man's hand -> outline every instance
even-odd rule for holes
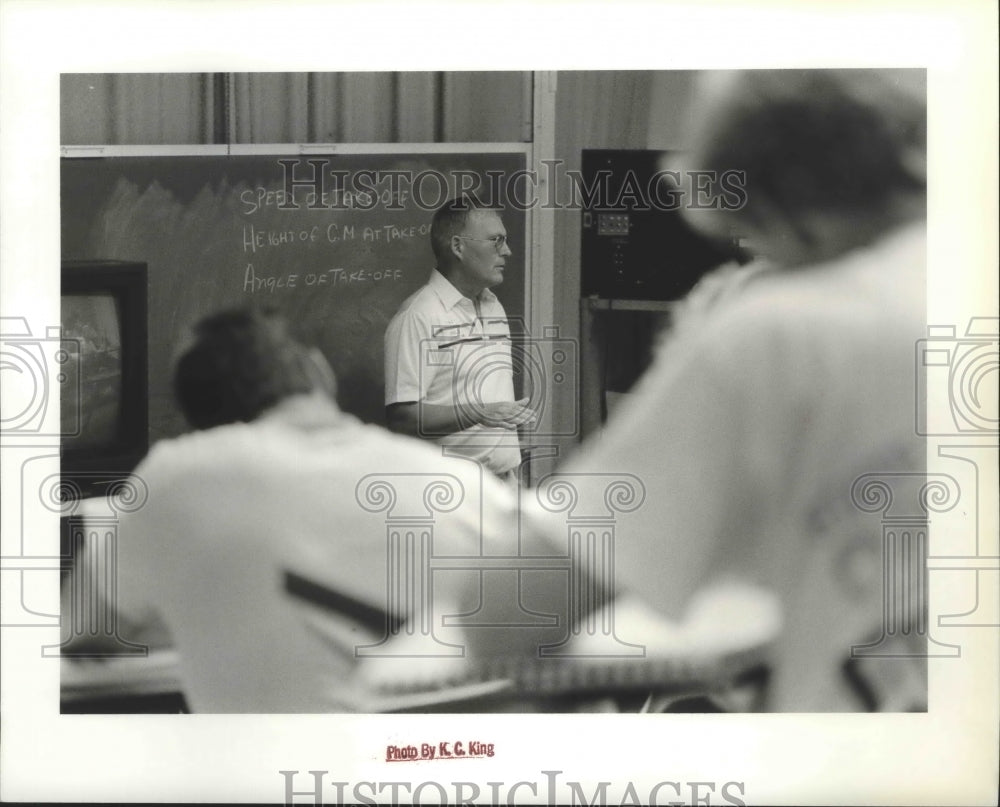
[[[499,402],[480,404],[464,404],[459,407],[423,404],[409,402],[393,404],[387,407],[387,424],[391,430],[421,438],[439,438],[479,424],[485,426],[513,430],[522,425],[533,423],[537,418],[536,412],[527,406],[529,398],[513,402]]]
[[[475,407],[477,416],[476,420],[482,425],[490,427],[499,427],[513,430],[522,425],[533,423],[537,418],[536,412],[528,406],[529,398],[524,398],[514,402],[498,402],[479,405]]]

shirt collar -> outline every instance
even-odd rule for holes
[[[432,273],[428,284],[437,295],[445,308],[449,310],[467,298],[435,268]],[[484,289],[479,296],[481,303],[489,303],[497,300],[496,295],[489,289]]]
[[[259,417],[260,421],[280,422],[307,431],[345,425],[351,421],[350,416],[343,414],[332,399],[320,393],[303,393],[289,396],[266,411]]]

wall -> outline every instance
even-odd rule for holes
[[[328,142],[518,142],[532,139],[532,73],[498,72],[401,73],[345,73],[149,74],[69,74],[62,76],[62,141],[64,145],[119,145]],[[568,188],[565,170],[579,170],[582,148],[683,148],[683,114],[691,98],[693,71],[563,71],[556,74],[554,156],[563,163],[557,175],[558,188]],[[579,339],[580,210],[562,209],[555,211],[551,234],[554,258],[552,267],[555,304],[552,319],[563,337]],[[575,418],[579,400],[564,393],[553,401],[554,419],[563,428]],[[559,443],[563,456],[574,441],[567,437]]]
[[[692,93],[695,71],[563,71],[558,74],[556,109],[556,158],[564,161],[563,170],[581,170],[581,150],[599,148],[630,149],[679,149],[684,147],[683,124]],[[581,339],[581,349],[585,349],[586,335],[581,335],[579,312],[581,212],[573,208],[556,212],[555,231],[555,318],[562,331]],[[581,401],[558,401],[558,418],[572,417],[571,407],[580,406],[580,418],[590,419],[584,409],[600,405],[593,395],[584,395]],[[564,174],[559,179],[563,186],[569,181]]]

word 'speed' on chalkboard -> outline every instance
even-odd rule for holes
[[[525,316],[526,213],[507,204],[505,183],[496,180],[525,171],[525,153],[344,154],[302,157],[294,176],[310,176],[308,160],[321,160],[351,188],[354,175],[405,171],[410,176],[441,177],[444,182],[422,183],[423,194],[401,193],[353,199],[345,194],[319,210],[306,204],[308,189],[295,189],[296,209],[288,209],[284,186],[287,155],[170,157],[121,157],[61,161],[62,259],[112,259],[142,261],[149,266],[149,414],[151,442],[188,429],[171,396],[172,365],[194,322],[213,311],[242,304],[268,304],[285,313],[299,337],[320,347],[338,376],[340,407],[367,422],[384,423],[383,336],[387,324],[404,299],[425,283],[435,263],[428,236],[434,207],[456,193],[455,179],[475,177],[496,190],[514,253],[508,260],[504,283],[495,290],[512,319]]]

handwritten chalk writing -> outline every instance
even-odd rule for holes
[[[298,243],[316,243],[320,237],[320,229],[317,225],[310,228],[298,229],[269,230],[256,228],[251,224],[243,225],[242,236],[243,251],[253,253],[266,248]],[[430,224],[416,225],[385,225],[363,228],[362,237],[364,241],[389,243],[394,241],[427,236],[430,231]],[[326,240],[330,243],[355,239],[356,230],[354,225],[331,223],[325,228]]]
[[[325,192],[320,196],[320,205],[333,209],[349,209],[370,210],[380,203],[388,210],[403,210],[405,202],[409,199],[409,194],[404,191],[396,193],[389,191],[383,191],[377,194],[361,192],[342,191],[338,189],[333,191]],[[315,195],[310,191],[306,201],[315,201]]]
[[[410,197],[409,192],[395,187],[380,191],[372,185],[359,181],[355,190],[346,190],[340,187],[324,190],[317,196],[317,191],[308,187],[296,186],[289,189],[275,190],[260,186],[242,191],[239,198],[244,208],[243,215],[252,215],[264,208],[275,207],[280,210],[297,210],[303,203],[309,209],[351,209],[363,211],[372,210],[380,204],[389,210],[402,210]]]
[[[362,233],[363,241],[370,241],[389,242],[409,238],[428,235],[430,231],[430,224],[402,226],[384,225],[380,227],[365,227]]]
[[[294,199],[284,190],[269,190],[265,187],[260,186],[255,188],[244,190],[240,195],[240,201],[245,206],[244,215],[252,214],[264,207],[276,206],[281,209],[290,204],[294,204]]]
[[[298,274],[294,273],[281,276],[273,276],[265,277],[257,275],[252,264],[248,264],[245,273],[243,290],[252,293],[265,290],[273,292],[278,289],[289,288],[295,288],[298,280]]]
[[[244,251],[254,252],[265,247],[274,247],[297,242],[316,242],[319,236],[319,226],[306,229],[290,230],[256,230],[253,225],[244,225],[243,230],[243,245]]]
[[[410,171],[398,169],[387,169],[374,173],[383,179],[387,179],[389,183],[389,187],[388,191],[389,199],[386,200],[384,191],[381,198],[387,210],[400,210],[404,209],[404,205],[410,197],[409,192],[401,189],[400,182],[404,177],[408,177],[411,173]],[[381,184],[381,180],[376,180],[376,184]]]
[[[402,269],[393,269],[373,271],[365,270],[347,270],[340,268],[335,268],[326,271],[331,275],[331,282],[338,283],[379,282],[385,281],[400,280],[402,276]]]
[[[369,270],[350,270],[338,267],[302,275],[295,273],[272,276],[258,275],[252,263],[248,264],[245,272],[243,290],[250,293],[265,292],[273,292],[283,289],[292,289],[302,286],[309,287],[345,285],[364,283],[379,283],[399,281],[403,276],[403,269]]]
[[[407,191],[391,190],[380,191],[369,183],[365,183],[361,178],[373,173],[368,171],[361,171],[355,177],[356,190],[351,191],[338,188],[331,191],[325,191],[320,195],[318,205],[315,191],[310,191],[305,198],[309,207],[324,207],[332,209],[355,209],[365,211],[374,209],[380,204],[390,210],[402,210],[410,195]]]
[[[355,229],[353,225],[345,225],[341,226],[331,222],[326,231],[327,239],[330,243],[335,243],[341,240],[353,240],[355,236]]]
[[[397,170],[387,172],[367,170],[358,171],[352,176],[351,190],[346,189],[349,172],[340,170],[323,171],[330,162],[324,159],[305,160],[312,170],[307,178],[301,166],[301,160],[277,160],[283,171],[283,186],[286,196],[279,205],[279,209],[299,209],[294,194],[300,188],[309,190],[308,204],[311,209],[326,207],[337,209],[355,208],[362,210],[369,210],[375,207],[379,201],[388,209],[401,210],[408,196],[399,186],[399,180],[409,172]],[[327,175],[335,180],[333,193],[328,195],[324,180]],[[385,177],[389,179],[390,188],[381,192],[377,186],[382,184]]]

